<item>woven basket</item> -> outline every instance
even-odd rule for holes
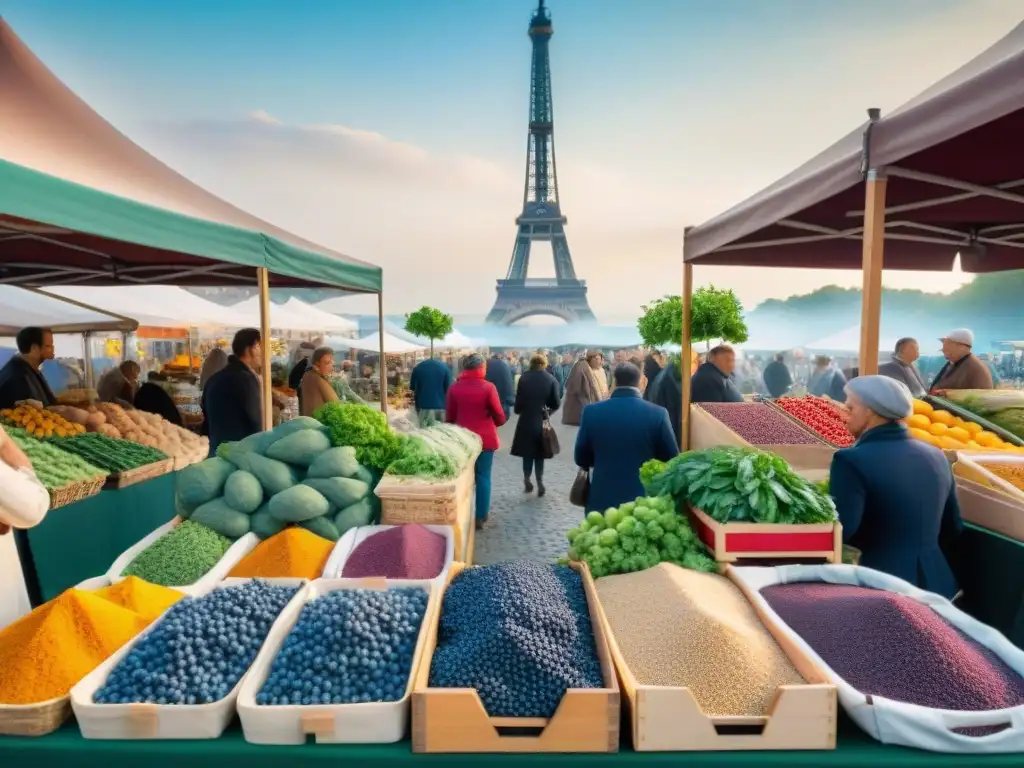
[[[37,704],[27,705],[0,705],[0,736],[43,736],[57,730],[72,714],[69,695]]]

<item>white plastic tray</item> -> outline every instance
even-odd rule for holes
[[[202,594],[226,578],[228,574],[241,559],[259,543],[259,539],[254,533],[247,533],[233,543],[214,567],[192,585],[172,586],[170,588],[192,595]],[[106,575],[111,584],[118,583],[125,578],[122,574],[135,557],[182,521],[181,517],[176,517],[168,523],[156,529],[120,555],[111,566]]]
[[[943,597],[917,588],[905,581],[873,569],[849,565],[791,565],[772,568],[750,567],[732,567],[733,575],[748,587],[752,598],[770,620],[796,643],[803,652],[817,664],[836,685],[840,704],[851,718],[866,732],[880,742],[937,752],[983,754],[1024,752],[1024,706],[980,712],[970,712],[935,709],[862,693],[845,681],[795,632],[778,615],[759,592],[768,585],[801,582],[817,582],[854,585],[883,590],[903,595],[926,605],[969,637],[991,650],[1019,674],[1024,675],[1024,653],[999,632],[965,614]],[[973,736],[957,733],[952,729],[1004,725],[1010,726],[988,736]]]
[[[431,581],[417,581],[387,582],[382,579],[318,579],[310,584],[301,601],[289,604],[273,628],[240,690],[237,705],[246,742],[260,744],[297,745],[305,743],[308,735],[313,735],[317,743],[394,743],[403,739],[408,729],[411,690],[416,671],[421,663],[426,643],[427,630],[439,605],[442,588]],[[408,683],[403,697],[399,701],[330,705],[256,705],[256,696],[266,681],[277,653],[300,616],[304,603],[336,590],[367,589],[385,590],[419,586],[429,593],[429,597],[414,652]]]
[[[215,739],[221,735],[234,716],[237,696],[252,668],[240,680],[225,698],[211,704],[195,705],[163,705],[148,703],[118,704],[96,704],[93,700],[95,694],[105,683],[110,673],[141,639],[154,630],[167,616],[167,612],[72,688],[71,693],[72,707],[82,735],[85,739],[122,740]],[[299,579],[275,581],[275,585],[299,586],[297,593],[281,612],[268,634],[269,639],[291,608],[302,606],[309,582]],[[251,579],[229,579],[218,584],[194,591],[191,596],[199,597],[212,591],[245,583]]]
[[[351,555],[362,542],[374,535],[399,526],[389,525],[360,526],[349,531],[339,540],[338,544],[328,560],[322,576],[327,579],[341,579],[344,567]],[[429,581],[438,584],[445,584],[454,558],[454,527],[447,525],[423,525],[426,529],[444,537],[446,542],[444,564],[441,573]],[[417,580],[387,578],[387,582],[403,585],[411,583]]]

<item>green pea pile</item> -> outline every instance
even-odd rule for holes
[[[196,522],[185,520],[162,536],[135,557],[121,575],[138,577],[148,582],[164,586],[187,586],[196,582],[214,567],[232,544],[231,540]]]

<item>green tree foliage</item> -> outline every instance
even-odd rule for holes
[[[414,312],[406,315],[405,330],[413,335],[430,340],[430,353],[433,357],[433,346],[435,341],[442,339],[453,331],[453,316],[444,313],[440,310],[429,306],[424,306]]]
[[[713,285],[696,289],[691,300],[691,341],[703,341],[708,342],[712,339],[721,339],[728,342],[741,343],[748,339],[748,330],[743,317],[742,305],[731,289],[717,289]],[[655,347],[671,344],[682,344],[682,301],[680,296],[667,296],[643,307],[643,314],[636,325],[645,345]]]

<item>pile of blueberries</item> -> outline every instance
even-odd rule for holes
[[[552,717],[568,688],[603,688],[602,672],[596,649],[586,596],[580,575],[569,567],[516,561],[465,569],[451,583],[444,596],[436,650],[431,664],[430,687],[476,689],[488,714],[493,717]]]
[[[141,639],[111,672],[105,683],[95,694],[94,701],[99,704],[155,703],[165,705],[182,705],[209,704],[227,697],[253,663],[273,623],[297,591],[295,587],[274,586],[259,580],[236,586],[217,589],[200,598],[185,598],[174,605],[148,635]]]
[[[411,587],[383,591],[359,589],[330,592],[307,603],[273,662],[266,682],[256,696],[257,705],[320,705],[399,701],[405,694],[411,672],[417,640],[428,602],[428,593],[421,588]]]

